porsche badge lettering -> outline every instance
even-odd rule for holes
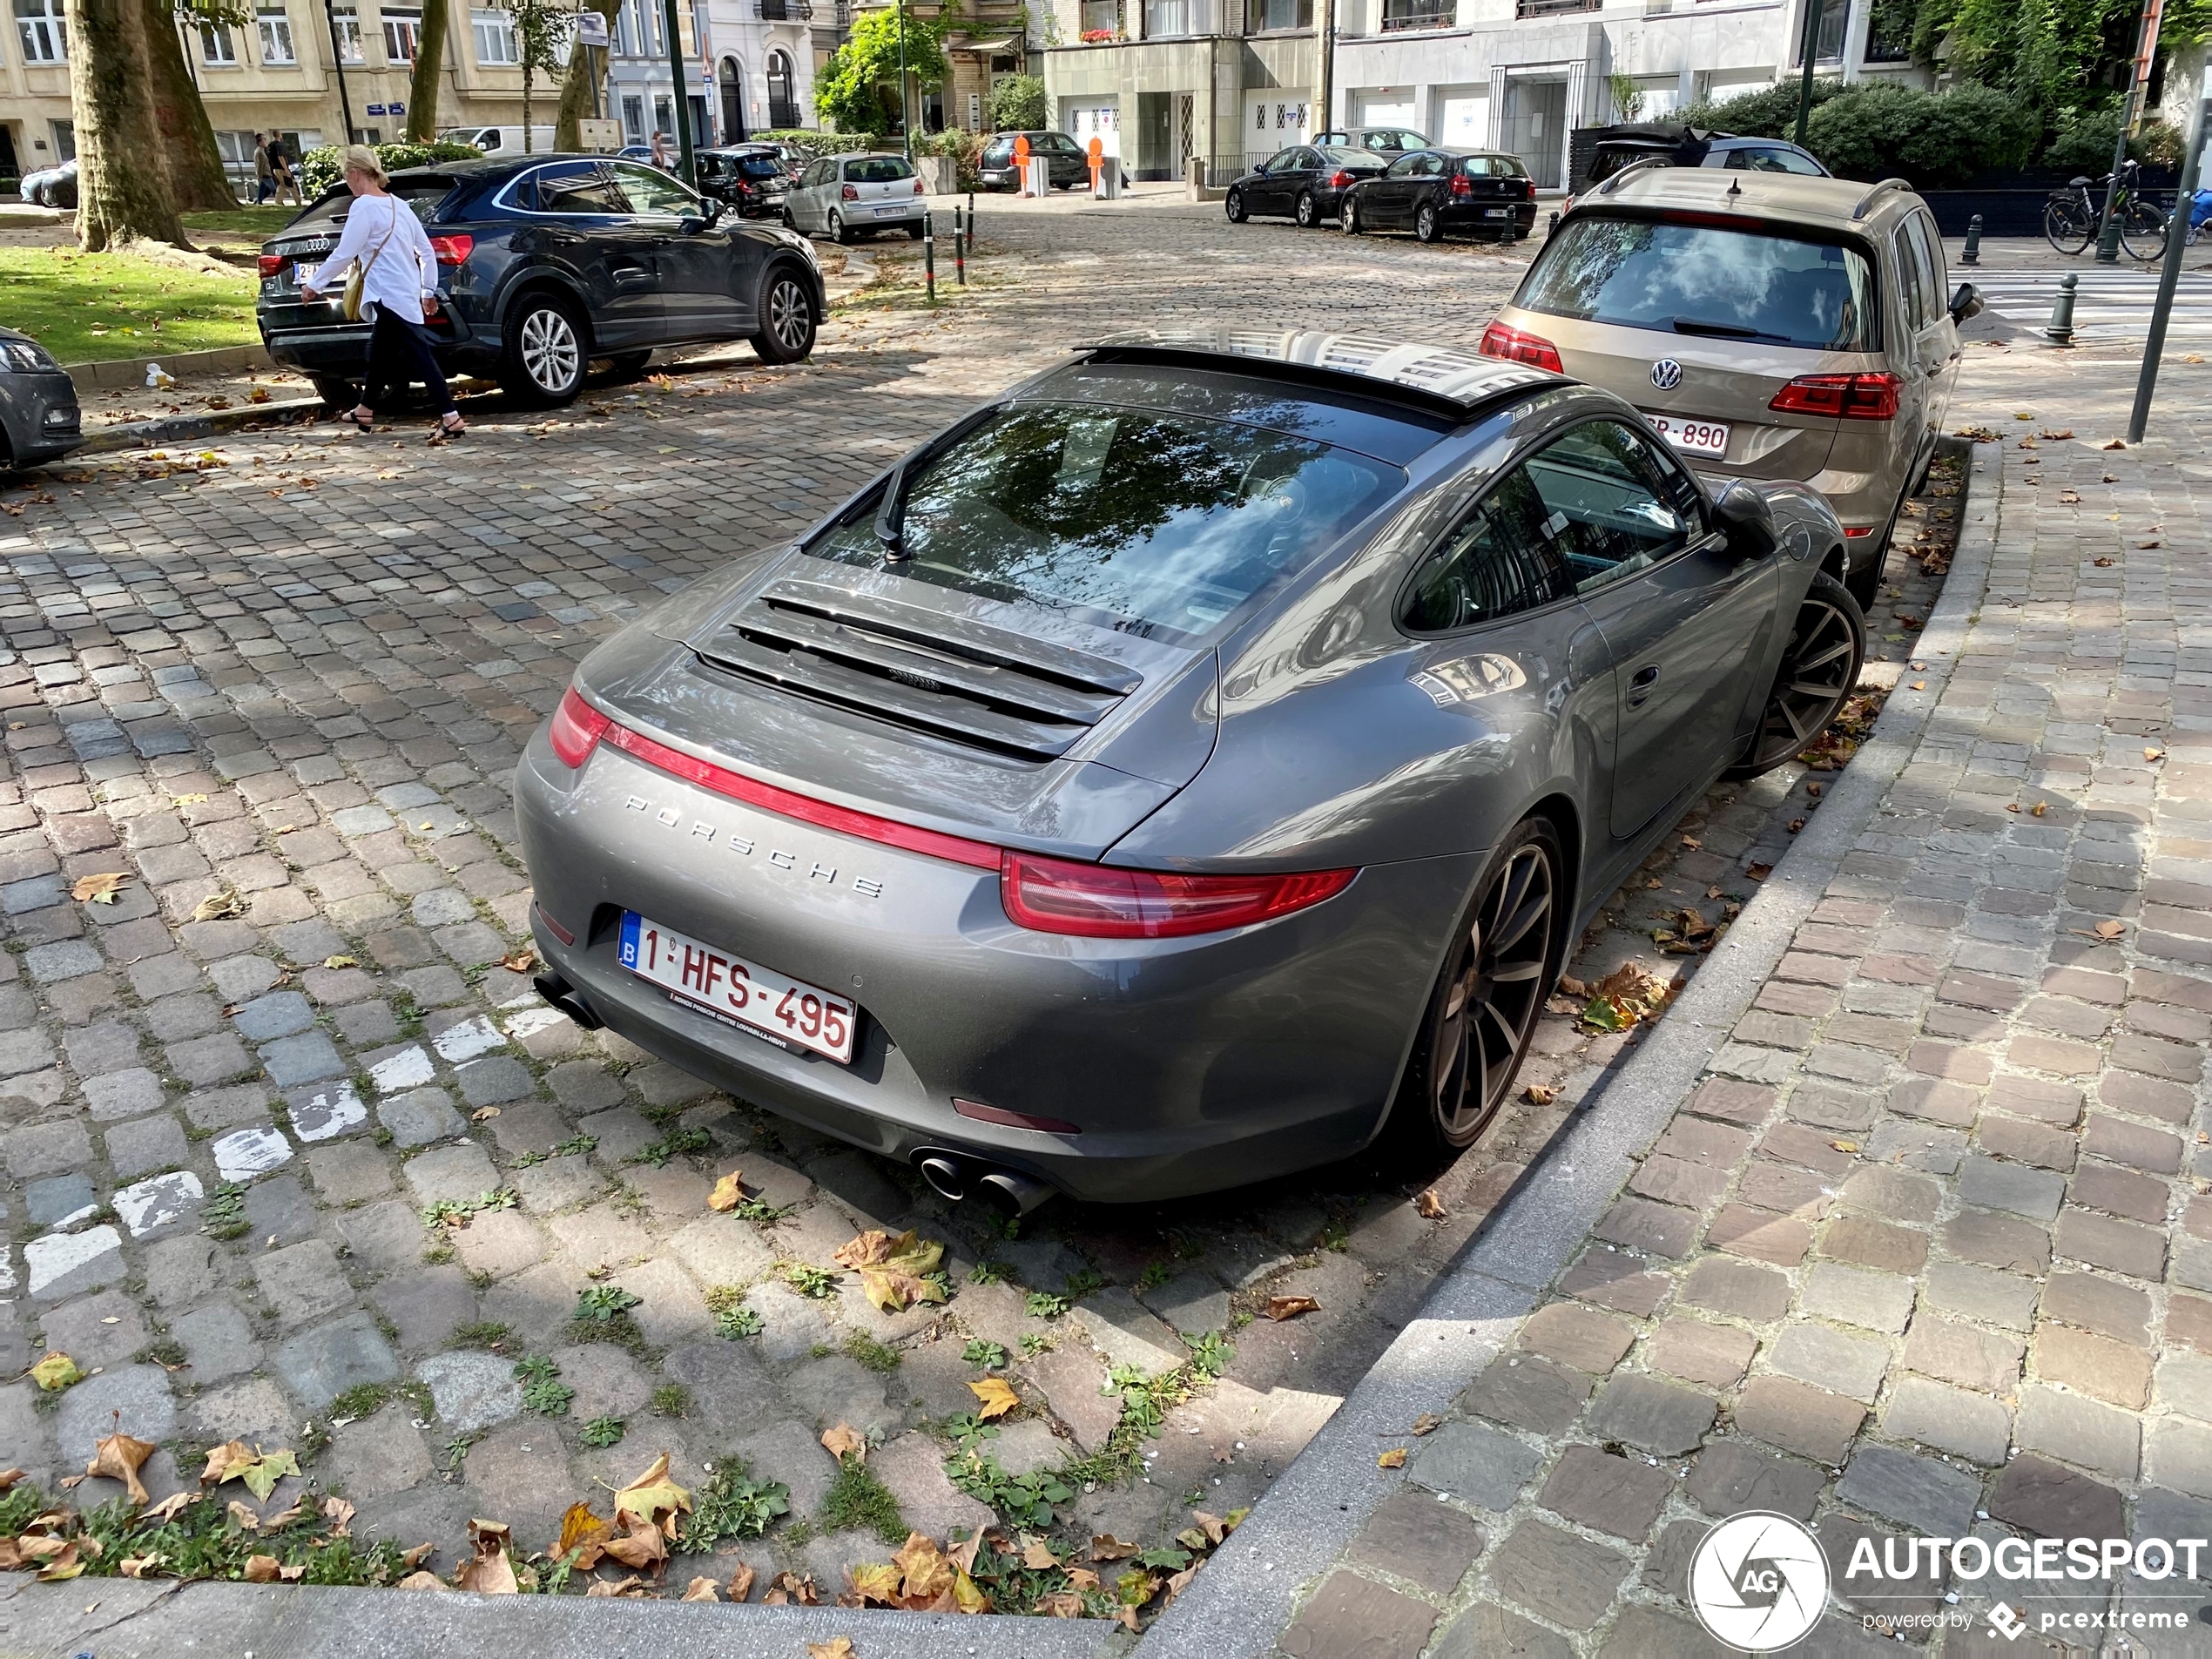
[[[759,851],[759,843],[752,837],[725,830],[704,820],[693,819],[685,826],[682,812],[673,807],[654,808],[652,802],[632,793],[624,799],[626,810],[647,814],[662,826],[681,829],[689,838],[722,845],[738,856],[750,859]],[[833,887],[839,886],[840,873],[836,866],[813,860],[802,867],[796,853],[771,847],[765,853],[766,861],[779,869],[803,873],[808,880],[823,882]],[[855,894],[872,899],[882,897],[885,884],[879,879],[849,875],[845,881]]]

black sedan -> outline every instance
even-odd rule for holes
[[[978,161],[978,186],[985,190],[1022,190],[1024,182],[1015,161],[1015,140],[1027,138],[1031,156],[1047,161],[1049,181],[1054,189],[1070,189],[1090,183],[1088,152],[1069,135],[1059,132],[1032,131],[1024,132],[1001,132],[985,142]]]
[[[1410,230],[1423,242],[1434,243],[1455,229],[1487,234],[1500,239],[1527,238],[1535,221],[1535,185],[1520,159],[1513,155],[1437,147],[1401,156],[1379,178],[1360,183],[1345,192],[1339,212],[1339,223],[1347,234],[1376,230]]]
[[[815,257],[806,241],[773,226],[737,222],[718,201],[704,201],[673,178],[647,165],[597,156],[569,155],[452,163],[395,172],[388,187],[421,218],[439,263],[445,304],[432,327],[448,372],[495,376],[511,396],[537,403],[566,402],[576,395],[594,358],[634,373],[658,347],[745,338],[765,362],[792,362],[811,354],[825,296]],[[257,320],[273,361],[307,372],[327,401],[352,402],[354,381],[365,371],[369,324],[346,321],[335,292],[312,302],[301,297],[300,273],[334,249],[352,199],[342,188],[328,192],[263,248]]]
[[[744,145],[694,152],[700,193],[728,206],[740,217],[781,219],[784,200],[792,178],[776,150],[765,145]]]
[[[1315,228],[1337,218],[1344,192],[1356,182],[1381,176],[1389,164],[1382,157],[1355,147],[1306,145],[1288,148],[1232,182],[1224,200],[1230,221],[1242,223],[1250,215],[1286,215],[1302,227]]]
[[[75,209],[78,204],[78,163],[73,158],[53,167],[36,171],[22,177],[18,188],[22,199],[31,204],[62,209]]]
[[[0,326],[0,469],[30,467],[58,458],[84,443],[79,403],[72,380],[54,358],[26,334]]]

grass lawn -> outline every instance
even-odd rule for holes
[[[255,343],[260,338],[253,314],[258,282],[249,272],[205,273],[125,253],[86,254],[65,246],[0,247],[0,318],[33,336],[64,364]]]
[[[188,232],[212,233],[216,238],[226,241],[238,239],[263,240],[277,233],[303,210],[300,206],[241,206],[236,209],[184,214],[183,221]]]

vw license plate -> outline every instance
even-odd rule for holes
[[[1644,418],[1659,435],[1682,453],[1719,458],[1725,456],[1730,432],[1730,426],[1644,412]]]
[[[674,999],[729,1022],[755,1028],[788,1043],[846,1063],[851,1061],[858,1009],[845,999],[704,943],[626,910],[621,924],[618,958],[621,965],[667,992]]]
[[[908,211],[904,204],[894,204],[877,206],[873,210],[878,218],[903,215]]]

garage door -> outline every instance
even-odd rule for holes
[[[1468,89],[1444,89],[1436,95],[1437,120],[1436,128],[1437,141],[1443,145],[1481,149],[1490,145],[1488,128],[1489,98],[1487,87],[1479,91]]]
[[[1419,125],[1416,105],[1410,97],[1399,93],[1379,97],[1361,97],[1359,105],[1359,125],[1395,127],[1418,130]]]
[[[1102,154],[1117,157],[1122,154],[1117,104],[1083,105],[1070,103],[1063,106],[1062,130],[1069,133],[1087,152],[1090,138],[1096,137],[1102,140]]]

